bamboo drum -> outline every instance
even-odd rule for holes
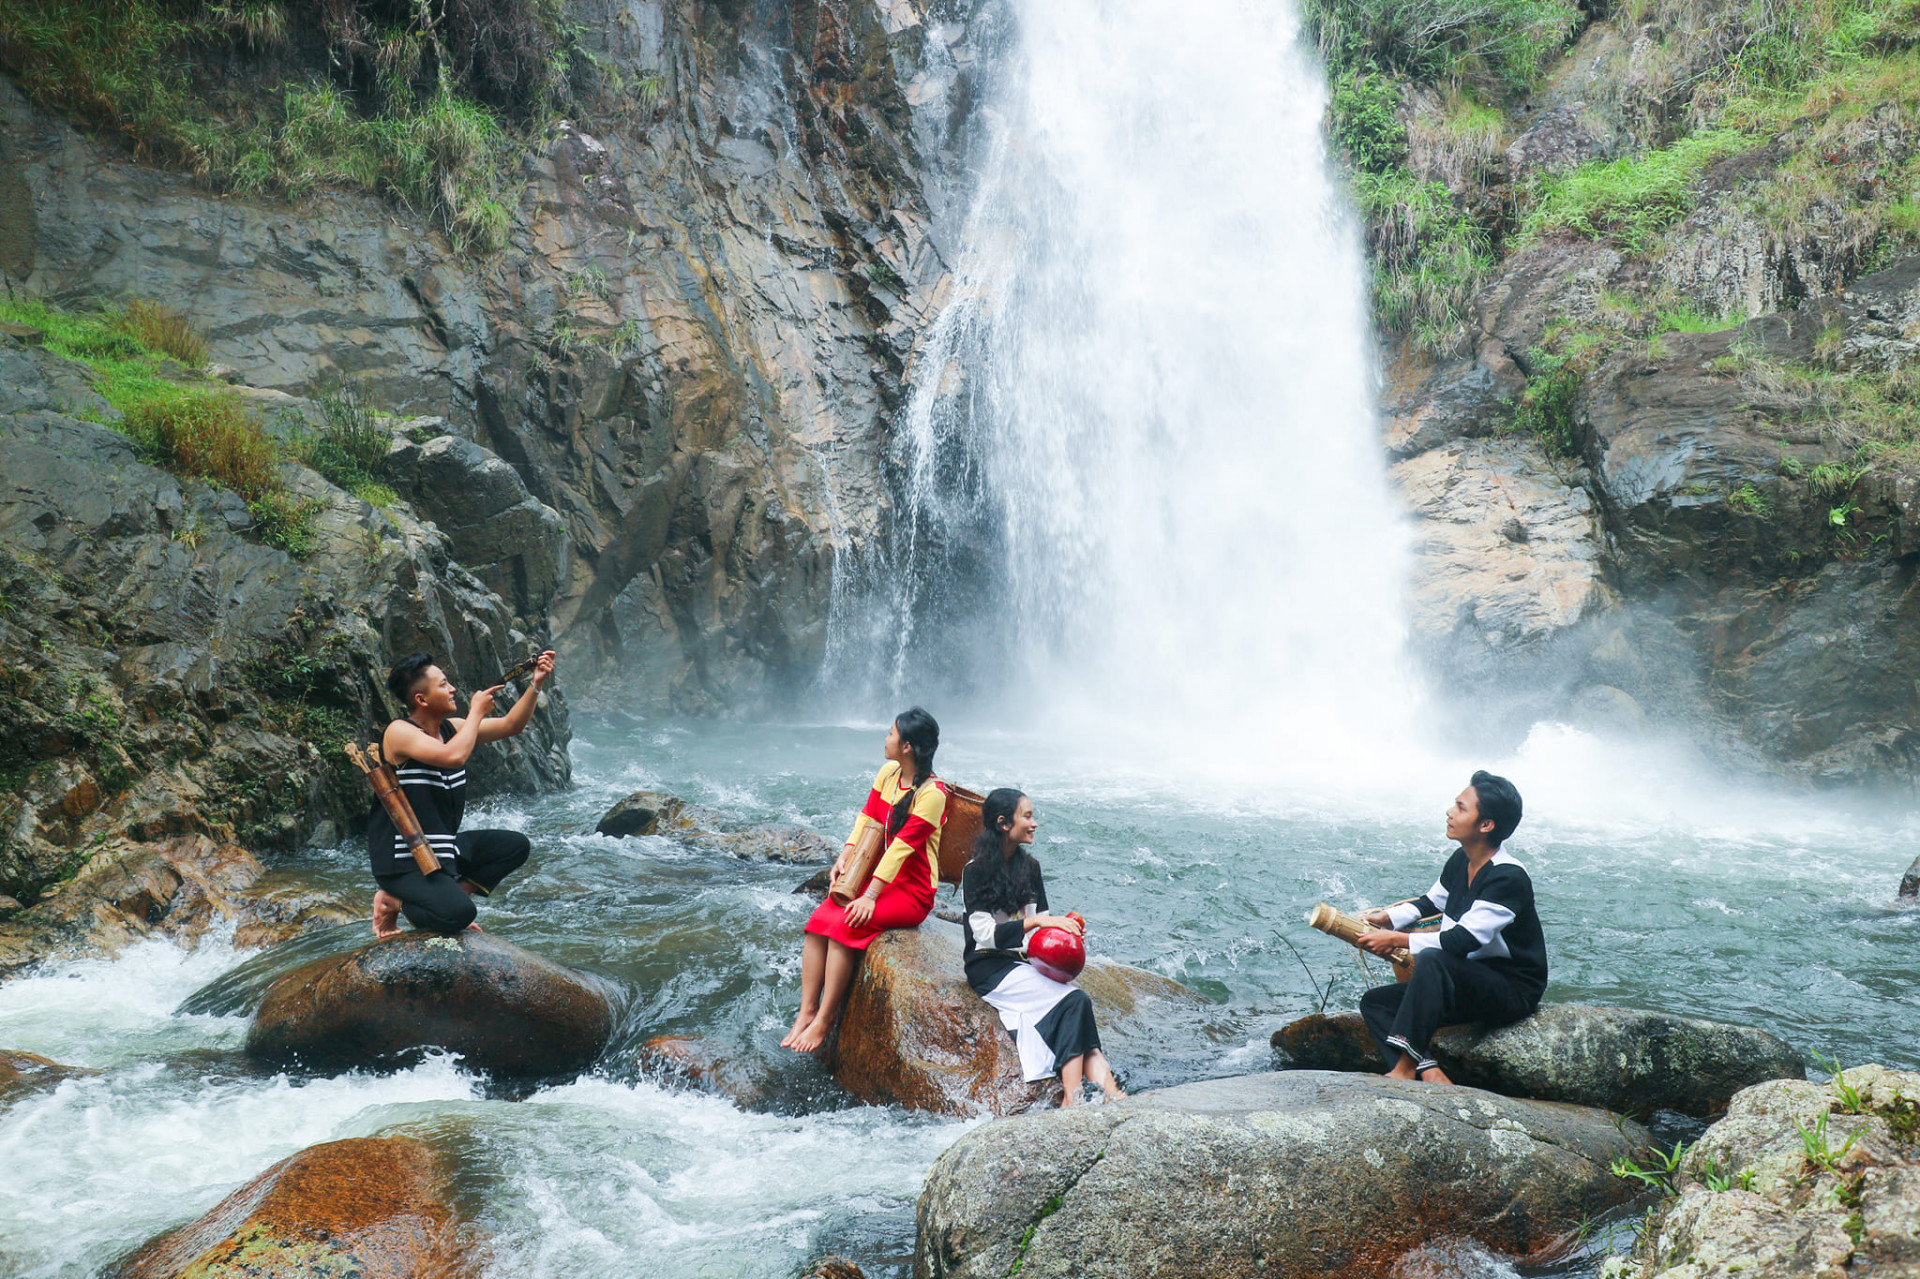
[[[981,812],[984,796],[967,788],[948,784],[946,814],[941,831],[937,865],[934,869],[938,881],[958,884],[982,824]],[[889,841],[880,826],[868,824],[850,855],[844,873],[833,881],[829,889],[830,898],[844,907],[864,890]]]
[[[441,869],[441,865],[425,836],[392,770],[384,762],[374,763],[380,759],[377,746],[371,747],[372,760],[354,744],[347,744],[345,751],[365,776],[398,832],[406,842],[416,865],[423,875],[429,875]]]
[[[1320,902],[1309,912],[1306,922],[1318,930],[1358,947],[1358,936],[1370,927],[1365,921]],[[1397,981],[1404,982],[1411,978],[1415,957],[1405,948],[1394,948],[1386,957],[1392,965]]]

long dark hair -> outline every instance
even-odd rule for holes
[[[1004,844],[1015,810],[1025,794],[1017,788],[1003,787],[990,792],[982,806],[982,824],[969,860],[969,867],[979,867],[975,872],[975,908],[1018,914],[1032,898],[1032,868],[1037,864],[1023,846],[1017,848],[1010,858],[1004,855]]]
[[[897,801],[891,813],[887,833],[889,837],[897,833],[905,824],[918,789],[932,774],[932,762],[939,745],[939,726],[927,711],[916,706],[898,715],[893,723],[902,741],[912,748],[916,769],[910,790]]]

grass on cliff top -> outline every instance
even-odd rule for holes
[[[1523,92],[1564,48],[1580,18],[1579,10],[1571,0],[1308,0],[1302,8],[1305,25],[1335,77],[1380,73],[1425,83],[1467,85],[1495,97]]]
[[[1541,178],[1533,188],[1532,206],[1522,221],[1516,247],[1554,230],[1569,230],[1592,238],[1613,240],[1632,253],[1645,254],[1658,234],[1692,210],[1696,181],[1711,163],[1752,148],[1757,139],[1736,129],[1713,129],[1687,137],[1640,157],[1584,164],[1563,175]]]
[[[235,492],[247,503],[261,540],[299,557],[312,552],[314,505],[293,497],[280,474],[281,451],[232,390],[211,382],[178,379],[167,363],[184,364],[174,353],[196,354],[204,362],[205,342],[184,315],[151,303],[137,302],[122,311],[66,312],[37,301],[0,298],[0,319],[42,329],[48,350],[90,368],[96,390],[122,417],[109,425],[130,437],[154,462],[177,474],[206,481]]]
[[[511,141],[501,119],[535,120],[551,108],[560,95],[570,37],[556,0],[6,0],[0,5],[0,67],[39,103],[126,138],[139,156],[184,166],[213,185],[244,193],[298,198],[323,185],[373,191],[432,218],[460,248],[481,251],[502,247],[509,223]],[[278,71],[271,92],[247,92],[234,67],[255,60]],[[325,42],[324,58],[306,49],[314,34]]]

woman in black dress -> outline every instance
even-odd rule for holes
[[[1035,929],[1052,925],[1083,936],[1084,929],[1078,917],[1050,915],[1040,866],[1027,850],[1038,825],[1031,800],[1015,788],[1000,788],[990,793],[982,807],[982,828],[962,877],[966,934],[963,965],[971,988],[996,1009],[1016,1044],[1025,1081],[1036,1082],[1058,1074],[1063,1087],[1062,1108],[1077,1104],[1083,1081],[1092,1080],[1114,1101],[1124,1096],[1104,1056],[1089,996],[1072,983],[1053,980],[1022,960],[1028,935]]]

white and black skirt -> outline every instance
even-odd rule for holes
[[[1051,980],[1026,963],[1015,963],[982,998],[998,1011],[1002,1022],[1015,1040],[1024,1080],[1031,1083],[1056,1076],[1060,1064],[1101,1046],[1090,997],[1075,985]]]

